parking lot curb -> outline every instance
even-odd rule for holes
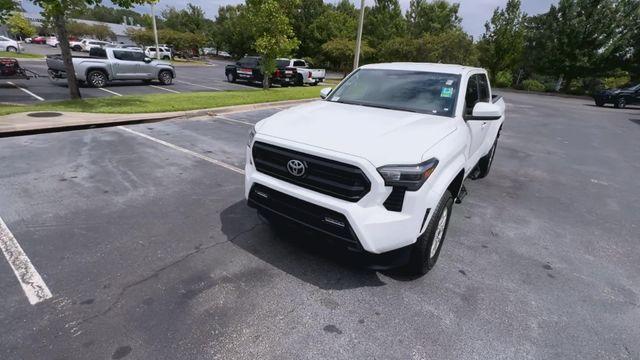
[[[103,127],[148,122],[155,122],[169,119],[198,117],[203,116],[213,116],[226,113],[248,111],[291,106],[317,100],[318,99],[304,99],[230,106],[215,108],[159,113],[118,114],[43,111],[18,113],[0,116],[0,137],[14,136],[39,133],[71,130],[95,127]]]

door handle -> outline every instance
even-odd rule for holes
[[[481,126],[483,128],[485,128],[486,127],[488,123],[487,122],[483,122]]]

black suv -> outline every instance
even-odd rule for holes
[[[225,70],[225,76],[229,82],[243,81],[252,82],[262,82],[264,77],[260,66],[261,58],[257,56],[246,56],[234,64],[226,65]],[[283,86],[294,85],[297,73],[296,69],[285,66],[283,63],[278,61],[276,65],[277,67],[271,78],[271,83]]]
[[[606,104],[613,104],[615,108],[624,108],[628,105],[636,104],[640,105],[640,84],[630,87],[622,89],[612,89],[600,91],[594,94],[594,98],[597,106],[603,106]]]

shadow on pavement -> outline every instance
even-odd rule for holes
[[[259,218],[255,210],[248,207],[243,200],[223,210],[220,216],[223,233],[230,239],[232,243],[256,257],[289,274],[305,282],[323,289],[341,290],[365,287],[382,286],[386,284],[380,280],[377,273],[363,268],[354,254],[331,243],[325,238],[316,234],[292,227],[273,227]]]

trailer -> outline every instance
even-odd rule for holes
[[[32,71],[25,68],[21,67],[17,59],[13,58],[0,58],[0,80],[21,79],[25,79],[36,78],[40,76]]]

